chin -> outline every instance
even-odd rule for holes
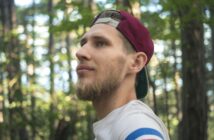
[[[79,81],[77,85],[77,97],[81,100],[89,101],[93,100],[94,96],[94,93],[91,89],[92,85],[93,87],[93,82],[92,84],[87,82],[88,83],[81,81]]]

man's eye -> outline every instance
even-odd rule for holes
[[[81,47],[85,44],[87,43],[85,42],[87,41],[84,40],[80,41],[80,45]]]
[[[95,45],[97,46],[95,47],[103,47],[107,44],[103,41],[97,41]]]

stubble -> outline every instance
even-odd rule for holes
[[[103,77],[99,79],[98,79],[92,83],[85,84],[84,81],[84,80],[79,79],[77,85],[77,95],[79,98],[80,99],[85,100],[89,100],[91,101],[103,97],[101,96],[106,96],[110,95],[120,86],[123,76],[124,76],[122,72],[121,72],[124,68],[125,58],[121,58],[118,58],[117,62],[112,64],[107,64],[109,65],[106,70],[104,74],[103,72]]]

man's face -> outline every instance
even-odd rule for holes
[[[127,53],[125,53],[123,46],[123,42],[120,37],[118,31],[114,28],[108,25],[102,24],[96,24],[85,34],[81,40],[81,47],[76,54],[79,61],[79,64],[77,68],[78,79],[77,88],[77,94],[80,99],[87,100],[93,100],[98,99],[101,97],[105,97],[112,94],[120,85],[126,76],[127,66]]]

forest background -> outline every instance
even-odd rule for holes
[[[142,21],[149,29],[155,45],[155,53],[148,67],[149,80],[150,84],[148,96],[144,100],[165,123],[169,131],[170,136],[172,140],[214,140],[214,25],[214,0],[98,0],[0,0],[0,140],[92,140],[94,137],[92,131],[92,123],[96,120],[95,113],[90,102],[84,102],[77,99],[75,93],[75,86],[77,79],[75,69],[77,64],[75,53],[79,47],[79,39],[88,29],[93,18],[96,14],[105,9],[120,9],[127,10]]]

